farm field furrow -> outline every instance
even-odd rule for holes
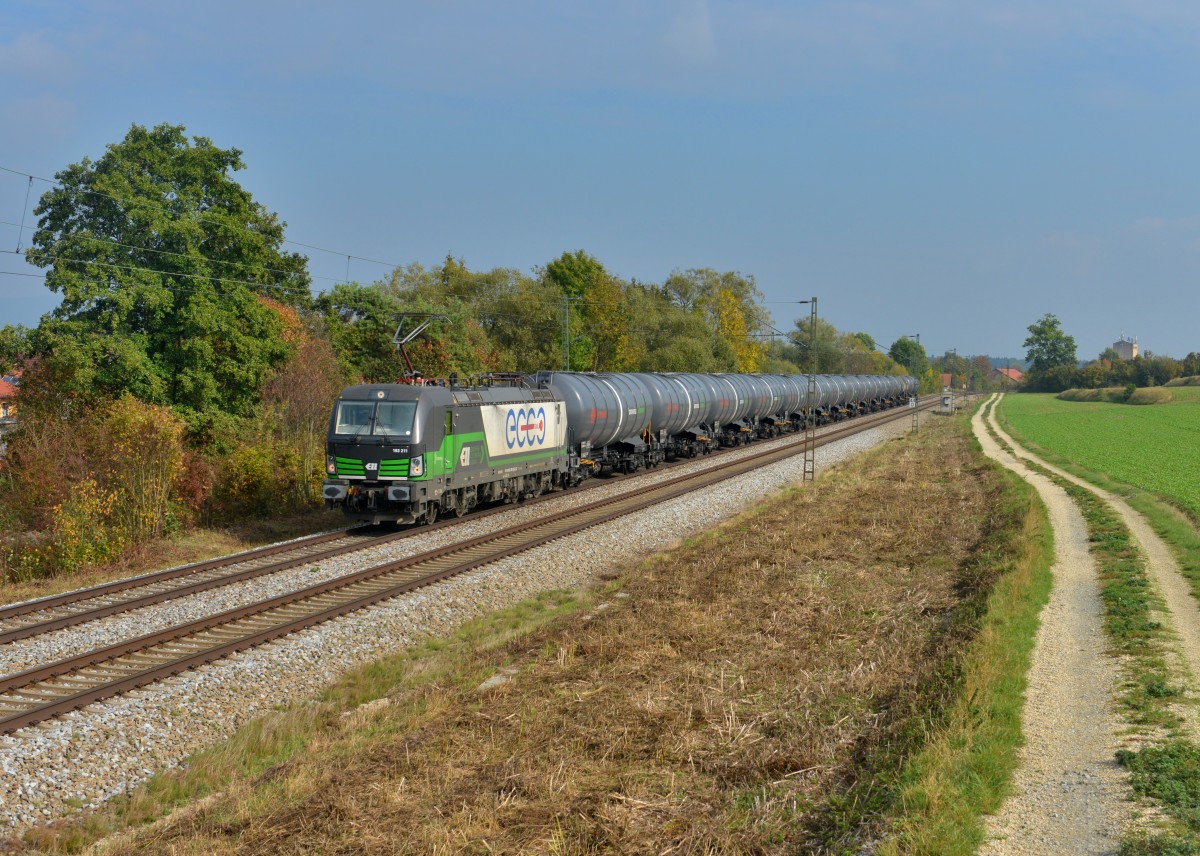
[[[1192,388],[1173,390],[1176,399],[1167,405],[1137,406],[1099,402],[1066,402],[1047,394],[1006,395],[1001,407],[1014,428],[1027,440],[1088,469],[1108,474],[1112,479],[1164,496],[1200,519],[1200,395],[1192,394]]]

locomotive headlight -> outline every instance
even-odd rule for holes
[[[409,470],[409,475],[415,477],[423,476],[423,456],[418,455],[410,459]]]
[[[326,467],[328,474],[332,475],[336,475],[336,464],[335,457],[331,455],[327,455],[327,463]]]

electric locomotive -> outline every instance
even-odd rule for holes
[[[327,507],[341,507],[347,515],[368,522],[433,522],[443,512],[461,516],[483,501],[517,501],[569,482],[571,463],[567,447],[563,402],[546,389],[529,389],[516,386],[468,388],[398,384],[361,384],[344,389],[334,407],[329,424],[324,495]]]

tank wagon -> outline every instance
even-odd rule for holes
[[[590,475],[650,469],[669,459],[704,455],[719,446],[735,446],[803,428],[808,411],[808,375],[663,373],[599,373],[541,372],[500,385],[366,383],[345,388],[333,408],[329,422],[324,496],[327,508],[340,508],[351,518],[371,522],[432,522],[444,514],[463,515],[480,503],[518,501],[558,487],[573,487]],[[815,423],[822,424],[905,403],[917,388],[913,377],[818,375],[811,410]]]

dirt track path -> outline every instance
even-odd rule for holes
[[[1095,566],[1089,551],[1085,522],[1066,492],[1004,451],[985,430],[981,411],[973,418],[973,427],[985,453],[1029,482],[1038,492],[1049,511],[1055,541],[1054,584],[1037,633],[1023,715],[1025,741],[1014,783],[1014,793],[988,822],[989,840],[980,850],[981,854],[1116,853],[1120,830],[1131,819],[1126,778],[1113,757],[1120,744],[1112,702],[1118,676],[1115,662],[1104,654],[1107,645],[1102,628],[1102,608]]]
[[[1058,476],[1090,491],[1102,499],[1119,514],[1130,531],[1146,561],[1147,572],[1153,584],[1166,603],[1167,614],[1156,616],[1175,632],[1178,643],[1172,653],[1175,659],[1173,666],[1177,674],[1186,679],[1188,685],[1194,692],[1196,685],[1195,678],[1200,675],[1200,607],[1172,552],[1141,515],[1130,506],[1118,495],[1102,489],[1049,463],[1022,449],[1019,454],[1032,460]],[[1015,449],[1020,448],[1014,440],[992,422],[998,434]],[[1193,730],[1200,733],[1200,729],[1193,724]]]

